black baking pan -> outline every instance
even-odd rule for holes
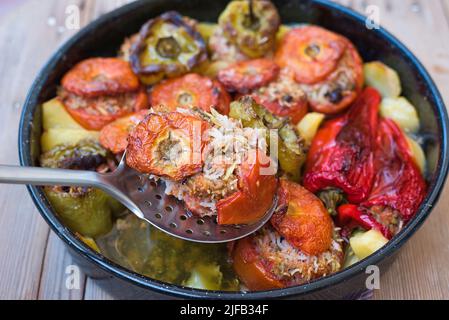
[[[393,67],[400,74],[404,94],[418,109],[422,125],[422,135],[426,140],[425,147],[428,163],[428,194],[413,220],[383,248],[368,258],[340,272],[304,285],[274,291],[243,293],[231,293],[196,290],[168,284],[153,280],[121,267],[93,251],[76,238],[57,218],[40,187],[28,187],[31,197],[43,217],[52,229],[65,243],[88,275],[103,278],[101,282],[116,298],[162,298],[237,299],[283,298],[298,299],[323,298],[353,298],[365,290],[366,268],[370,265],[377,265],[382,273],[386,271],[400,248],[419,228],[431,212],[441,193],[448,172],[448,119],[445,106],[438,90],[428,73],[415,56],[400,42],[383,28],[368,30],[364,17],[342,6],[321,0],[281,0],[273,1],[279,10],[283,23],[309,23],[319,25],[344,35],[354,42],[365,61],[380,60]],[[176,10],[183,14],[202,21],[215,22],[229,1],[223,0],[141,0],[125,6],[103,16],[83,29],[60,48],[50,59],[39,74],[30,90],[23,109],[19,132],[19,148],[21,165],[34,166],[38,164],[41,127],[41,104],[54,97],[61,77],[78,61],[92,56],[115,56],[124,38],[137,32],[147,20],[169,10]]]

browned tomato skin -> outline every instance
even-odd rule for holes
[[[293,29],[286,34],[282,42],[275,55],[275,62],[282,68],[290,68],[294,73],[295,78],[298,83],[313,84],[324,80],[336,67],[346,47],[346,43],[342,37],[321,27],[313,26],[307,26]]]
[[[148,115],[149,110],[142,110],[132,114],[123,118],[118,119],[115,121],[107,125],[101,130],[100,135],[100,141],[101,145],[115,154],[121,153],[125,151],[128,144],[128,136],[130,131]]]
[[[135,95],[134,105],[121,108],[113,114],[112,113],[106,114],[91,114],[83,108],[71,108],[68,103],[63,103],[68,113],[83,127],[88,130],[98,131],[110,123],[116,120],[133,112],[141,110],[148,108],[148,97],[144,89],[142,87]],[[96,97],[91,99],[97,99]]]
[[[260,291],[276,289],[286,287],[283,283],[275,278],[272,274],[262,263],[252,241],[252,237],[248,237],[241,240],[237,241],[232,249],[232,257],[234,270],[241,280],[250,291]]]
[[[281,180],[278,196],[279,203],[278,210],[273,216],[271,223],[278,232],[287,239],[289,243],[308,255],[315,256],[320,254],[329,250],[332,242],[333,230],[333,224],[329,214],[320,200],[313,194],[298,184],[285,180]]]
[[[207,123],[195,117],[176,112],[164,114],[157,114],[153,113],[149,115],[132,130],[128,139],[127,157],[126,161],[129,166],[142,173],[151,174],[177,181],[181,180],[202,171],[203,162],[200,155],[198,161],[193,161],[194,145],[194,139],[198,139],[197,134],[201,137],[209,127]],[[176,130],[181,131],[188,140],[191,156],[186,163],[181,163],[179,167],[169,168],[158,163],[159,159],[153,159],[153,151],[158,147],[159,140],[165,133],[172,132]],[[202,152],[205,142],[201,139],[198,152]],[[200,132],[196,132],[195,127],[199,128]]]
[[[280,69],[272,60],[266,59],[253,59],[255,60],[250,60],[238,62],[231,66],[219,72],[218,79],[229,91],[243,93],[249,93],[250,91],[263,86],[276,79],[279,73]]]
[[[192,73],[181,77],[164,81],[153,88],[150,99],[153,107],[158,108],[158,106],[162,106],[170,111],[175,111],[179,107],[198,107],[207,112],[213,107],[222,114],[227,115],[229,112],[229,107],[231,100],[230,96],[222,85],[218,81]],[[187,96],[187,101],[183,102],[182,98]]]
[[[263,154],[259,151],[256,160],[254,164],[244,163],[240,166],[239,184],[240,190],[225,199],[221,200],[217,203],[217,208],[218,224],[222,225],[245,224],[249,224],[254,223],[260,220],[272,206],[277,188],[278,182],[275,175],[264,175],[260,173],[264,165],[261,163],[266,163]]]
[[[62,80],[62,86],[68,91],[81,96],[90,98],[105,95],[112,95],[132,92],[138,90],[140,85],[138,77],[133,72],[128,62],[115,58],[92,58],[80,62],[65,75]]]
[[[335,104],[330,102],[325,104],[321,103],[314,102],[313,100],[309,100],[310,105],[312,110],[318,112],[330,115],[341,113],[345,110],[354,102],[361,92],[363,88],[364,83],[363,66],[363,61],[354,45],[347,39],[347,50],[351,57],[352,61],[351,67],[353,70],[355,77],[354,90],[346,94],[340,102]]]

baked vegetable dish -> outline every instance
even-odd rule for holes
[[[166,193],[182,202],[192,215],[214,217],[219,225],[250,224],[258,221],[277,199],[276,210],[270,222],[250,237],[225,245],[196,244],[170,237],[131,214],[118,202],[99,190],[81,187],[45,187],[46,195],[63,223],[92,249],[124,267],[151,278],[174,284],[207,290],[242,291],[266,290],[299,285],[343,270],[372,254],[382,247],[414,217],[426,193],[426,162],[420,136],[420,121],[417,110],[401,93],[401,82],[396,71],[380,61],[364,62],[353,43],[342,35],[315,25],[282,25],[277,9],[270,1],[230,1],[216,23],[200,22],[172,11],[150,19],[138,33],[124,40],[115,57],[91,57],[73,66],[62,79],[55,98],[43,104],[42,167],[98,171],[102,173],[114,171],[125,151],[127,164],[149,178],[165,183]]]

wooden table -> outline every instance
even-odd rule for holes
[[[18,164],[17,133],[21,107],[34,77],[57,47],[77,31],[64,28],[66,7],[70,4],[77,4],[81,10],[81,25],[83,26],[100,15],[130,1],[124,0],[31,0],[0,19],[0,86],[2,115],[0,119],[1,134],[0,139],[0,164]],[[0,299],[112,299],[109,295],[100,289],[96,281],[83,276],[80,290],[67,290],[65,284],[66,278],[65,269],[72,262],[62,243],[39,215],[24,186],[0,186]],[[447,212],[449,205],[449,186],[444,192],[439,203],[425,224],[405,246],[391,270],[382,276],[381,287],[374,295],[379,299],[449,299],[449,216]],[[445,99],[449,103],[449,0],[338,0],[343,4],[363,13],[368,5],[377,5],[380,10],[381,24],[397,36],[421,59],[436,81]]]

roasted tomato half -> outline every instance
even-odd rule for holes
[[[172,77],[181,75],[190,71],[196,66],[207,59],[207,50],[205,41],[195,29],[194,22],[174,11],[170,11],[146,23],[142,28],[140,32],[140,36],[132,46],[130,59],[133,69],[139,76],[144,83],[151,85],[165,77]]]
[[[240,240],[236,243],[231,251],[234,269],[239,278],[248,289],[252,291],[268,290],[299,285],[310,281],[339,271],[342,267],[344,254],[341,242],[336,240],[332,240],[332,244],[324,253],[317,255],[309,255],[293,246],[280,234],[268,225],[259,232],[247,238]]]
[[[209,112],[211,108],[215,108],[219,113],[226,115],[229,113],[229,107],[231,98],[222,85],[218,81],[195,74],[189,74],[178,78],[167,80],[155,86],[152,91],[151,96],[151,103],[153,107],[157,109],[161,105],[167,108],[171,111],[175,111],[179,107],[198,107],[207,112]]]
[[[329,250],[332,241],[333,229],[333,223],[328,212],[319,198],[300,185],[286,180],[281,180],[278,196],[279,201],[278,205],[278,209],[273,216],[271,222],[275,229],[283,236],[284,236],[291,245],[310,255],[317,255]]]
[[[201,171],[203,165],[201,156],[204,143],[202,138],[204,133],[208,127],[208,123],[196,117],[176,112],[170,112],[172,113],[160,114],[153,113],[149,115],[138,125],[132,130],[128,138],[127,159],[127,164],[139,172],[168,178],[174,181],[178,181],[190,176]]]
[[[326,114],[334,114],[342,112],[353,103],[362,90],[364,82],[363,67],[363,62],[357,50],[349,40],[346,40],[347,44],[347,48],[336,68],[324,81],[313,85],[303,85],[302,88],[306,92],[311,107],[314,111]]]
[[[65,75],[62,80],[62,85],[64,89],[74,94],[88,98],[134,92],[138,90],[140,85],[138,77],[133,72],[128,62],[115,58],[92,58],[80,62]]]
[[[260,255],[257,249],[257,245],[253,237],[248,237],[237,242],[234,247],[232,256],[233,262],[233,266],[240,280],[252,291],[259,291],[283,288],[284,286],[281,280],[276,277],[271,271],[268,265],[265,264]]]
[[[131,130],[141,122],[149,114],[149,110],[143,110],[125,117],[117,119],[117,120],[107,125],[101,130],[100,135],[100,142],[103,147],[111,151],[116,154],[120,153],[125,151],[128,144],[128,136]]]
[[[275,61],[281,67],[287,67],[293,71],[296,81],[300,83],[313,84],[324,80],[330,73],[336,69],[338,63],[346,49],[346,42],[343,37],[320,27],[314,26],[307,26],[293,29],[286,34],[282,42],[275,55]]]
[[[272,206],[276,192],[278,183],[275,175],[263,172],[264,168],[268,168],[270,161],[266,155],[259,151],[253,161],[246,161],[240,165],[239,174],[239,191],[224,199],[219,201],[217,204],[218,223],[223,225],[236,224],[249,224],[254,223],[261,219]]]
[[[64,89],[61,89],[58,94],[59,98],[64,105],[71,116],[81,125],[88,130],[101,130],[103,127],[119,118],[148,107],[148,96],[143,88],[136,92],[114,95],[108,95],[91,98],[86,98],[70,92]]]
[[[231,1],[227,7],[223,12],[219,19],[219,24],[223,31],[225,36],[241,50],[246,55],[251,58],[257,58],[261,57],[271,50],[275,46],[276,34],[280,25],[280,18],[276,8],[270,1],[262,0],[254,1],[239,0],[235,1]]]
[[[301,86],[292,79],[288,74],[281,72],[278,79],[261,88],[254,90],[251,94],[258,104],[262,105],[272,113],[277,116],[282,117],[290,117],[292,124],[296,124],[308,113],[308,104],[307,97]]]
[[[279,73],[279,68],[272,60],[266,59],[255,59],[246,61],[238,62],[231,66],[223,70],[218,73],[218,80],[230,91],[242,93],[247,93],[252,90],[268,84],[270,82],[276,79]]]

